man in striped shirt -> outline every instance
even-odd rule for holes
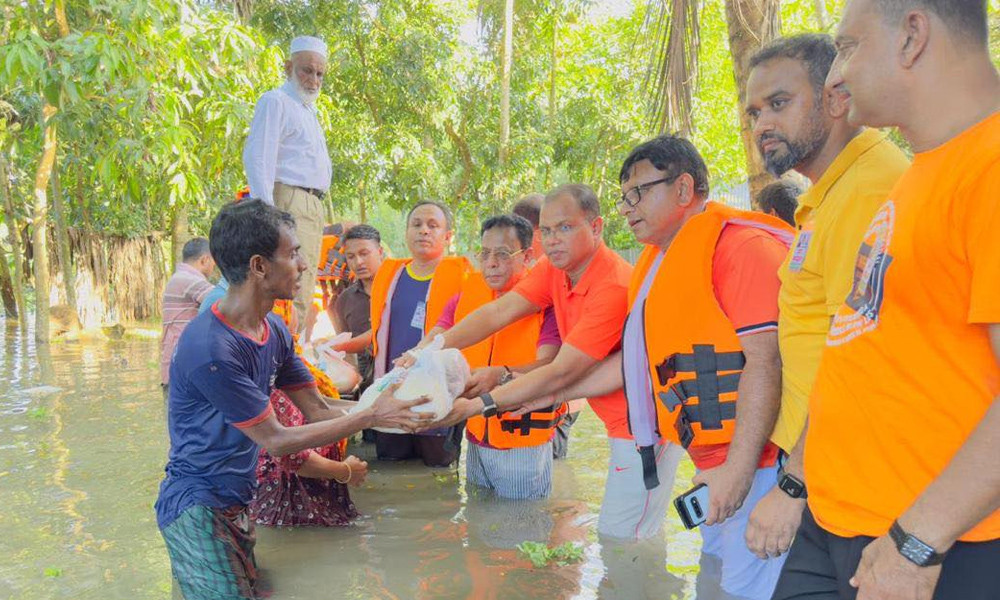
[[[162,308],[163,330],[162,334],[160,362],[161,384],[165,393],[169,382],[169,367],[177,343],[185,327],[197,315],[201,302],[214,286],[206,278],[215,270],[215,263],[209,251],[209,241],[202,237],[195,237],[187,242],[182,249],[182,261],[164,288]]]

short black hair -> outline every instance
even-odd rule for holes
[[[803,191],[797,184],[782,180],[766,185],[758,195],[756,201],[760,211],[768,214],[773,210],[778,217],[790,225],[795,226],[794,216],[798,205],[798,198]]]
[[[592,218],[600,217],[600,204],[594,191],[590,186],[583,184],[564,184],[550,191],[544,198],[544,204],[553,201],[563,195],[569,195],[576,201],[580,209],[586,214]]]
[[[410,218],[415,210],[421,206],[429,205],[437,207],[442,211],[445,217],[446,226],[449,231],[452,230],[453,224],[452,214],[449,208],[444,204],[436,201],[424,200],[425,201],[420,201],[411,207],[406,217],[406,226],[408,227],[409,218]]]
[[[296,224],[292,215],[258,199],[250,199],[226,204],[214,218],[209,235],[211,253],[222,274],[230,284],[239,285],[247,279],[251,257],[257,255],[272,259],[280,243],[281,227],[295,230]]]
[[[703,158],[692,143],[684,137],[668,134],[659,136],[634,148],[625,160],[619,174],[619,182],[623,183],[630,177],[633,165],[644,160],[649,160],[656,169],[666,172],[671,178],[687,172],[694,180],[694,193],[701,199],[707,198],[709,194],[708,170]]]
[[[987,0],[875,0],[878,9],[890,24],[895,25],[907,10],[918,8],[923,8],[936,15],[951,29],[953,34],[960,34],[982,45],[987,44],[989,37],[989,22],[987,6]]]
[[[379,231],[373,226],[366,224],[359,224],[347,230],[343,238],[344,243],[348,240],[371,240],[381,245],[381,239]]]
[[[186,242],[182,249],[182,261],[186,263],[194,261],[209,253],[209,240],[203,237],[194,237]]]
[[[512,209],[512,213],[528,220],[531,225],[535,228],[539,227],[541,205],[544,201],[545,195],[538,193],[532,193],[523,197],[515,203]]]
[[[508,215],[504,214],[491,217],[484,221],[481,227],[480,238],[486,231],[497,228],[510,228],[514,229],[519,242],[521,250],[531,247],[534,233],[530,222],[525,218],[515,214]]]
[[[767,44],[751,57],[749,65],[750,70],[770,61],[783,58],[801,62],[808,72],[811,84],[817,97],[822,98],[825,82],[837,53],[836,49],[831,36],[821,33],[806,33],[797,35],[778,38]]]

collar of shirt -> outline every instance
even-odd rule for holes
[[[797,227],[801,227],[811,211],[820,206],[830,189],[860,156],[879,143],[886,139],[887,135],[875,129],[866,128],[846,145],[816,183],[800,196],[799,205],[794,216]]]
[[[194,267],[186,263],[181,262],[177,266],[177,272],[180,273],[182,272],[188,275],[196,277],[200,279],[206,279],[204,275],[200,271]]]
[[[283,84],[279,88],[297,103],[310,111],[315,111],[315,104],[306,104],[301,98],[294,83],[289,79]]]
[[[590,263],[585,270],[578,282],[574,285],[571,284],[568,274],[564,276],[563,283],[564,287],[569,290],[569,295],[586,295],[591,287],[600,280],[608,270],[601,267],[608,262],[608,253],[615,252],[610,249],[601,241]]]
[[[361,294],[365,296],[369,296],[368,292],[365,291],[363,283],[360,281],[356,281],[348,287],[345,291],[346,292]]]

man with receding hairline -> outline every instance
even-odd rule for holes
[[[809,401],[809,420],[804,449],[804,473],[809,503],[774,596],[775,600],[854,598],[865,600],[995,600],[1000,592],[1000,355],[1000,141],[1000,77],[989,56],[986,0],[849,0],[836,35],[837,56],[826,84],[850,93],[848,120],[854,126],[897,127],[916,154],[870,223],[857,253],[853,286],[834,316]]]
[[[447,206],[436,201],[424,200],[414,204],[406,216],[405,240],[411,259],[384,259],[371,286],[370,314],[374,377],[378,378],[391,370],[393,363],[420,343],[422,337],[434,327],[450,299],[459,292],[472,267],[465,257],[446,256],[453,234],[453,217]],[[453,443],[458,432],[454,429],[440,428],[416,433],[398,433],[376,432],[376,452],[379,460],[396,461],[419,457],[429,467],[446,467],[458,459],[459,447]]]

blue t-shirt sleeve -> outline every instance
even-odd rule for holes
[[[315,385],[315,379],[300,357],[294,352],[294,344],[292,336],[284,322],[279,319],[271,320],[274,332],[280,341],[281,346],[277,353],[282,359],[277,371],[274,384],[277,389],[283,389],[287,390]]]
[[[217,410],[221,413],[226,423],[238,427],[249,427],[261,422],[272,412],[268,395],[263,392],[242,367],[223,361],[213,361],[195,369],[189,376],[189,383]]]

